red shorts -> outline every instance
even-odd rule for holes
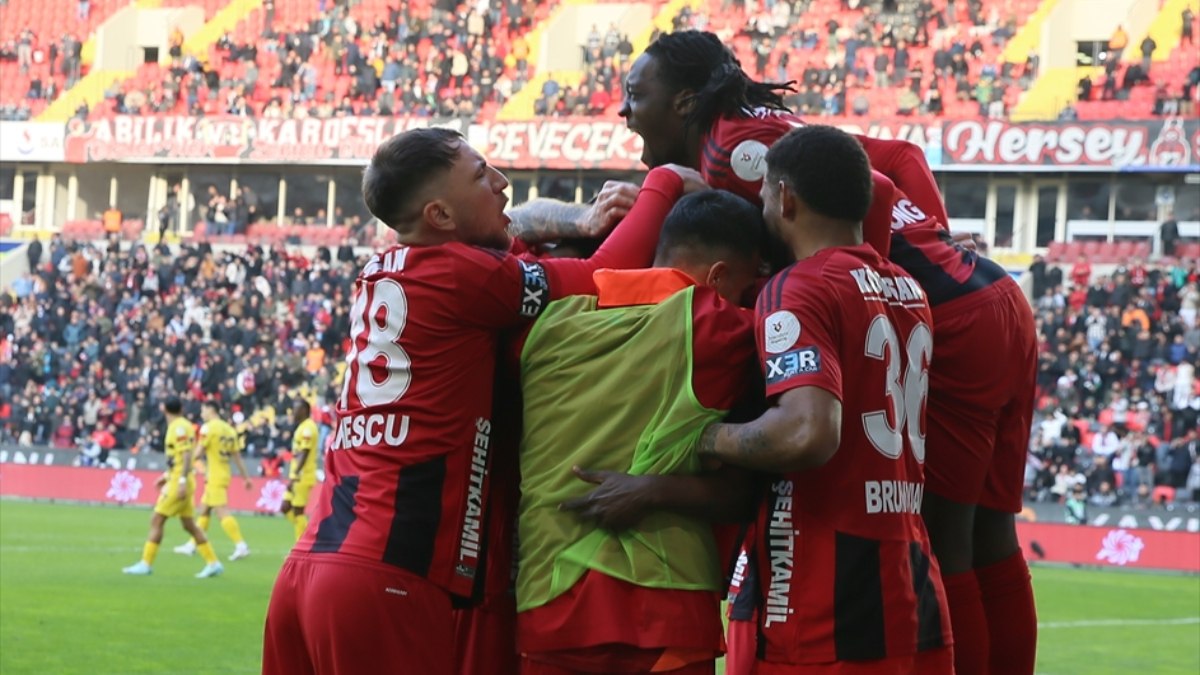
[[[458,675],[518,675],[520,668],[516,645],[516,614],[515,597],[509,594],[500,594],[473,608],[453,611],[456,652],[456,671]]]
[[[925,469],[927,489],[939,496],[965,504],[974,504],[1000,511],[1015,513],[1021,510],[1024,471],[1035,396],[1037,357],[1036,335],[1032,311],[1019,286],[1010,279],[1003,279],[987,288],[936,307],[934,313],[934,350],[929,375]]]
[[[429,581],[393,566],[335,554],[293,553],[285,562],[273,589],[266,620],[262,671],[264,675],[364,675],[382,672],[417,675],[453,675],[453,628],[449,595]]]
[[[825,664],[782,664],[759,661],[755,663],[754,675],[953,675],[953,647],[943,648],[902,657],[860,662],[843,661]]]

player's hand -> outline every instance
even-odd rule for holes
[[[592,205],[577,224],[581,236],[594,238],[604,236],[622,219],[626,216],[632,207],[640,189],[637,184],[621,181],[606,181]]]
[[[597,485],[595,489],[583,496],[567,500],[560,504],[560,510],[573,511],[583,518],[594,520],[602,528],[614,531],[626,530],[635,526],[652,507],[652,476],[638,476],[610,471],[589,471],[576,466],[571,470],[580,480]]]
[[[662,167],[677,173],[683,181],[684,191],[685,194],[710,189],[710,187],[699,172],[690,168],[675,164],[667,164]]]
[[[248,478],[244,478],[244,485],[246,490],[248,491],[252,491],[253,489],[253,485],[252,481]]]
[[[186,483],[178,485],[176,492],[176,496],[178,499],[182,499],[186,498],[187,491],[187,487]]]
[[[962,248],[972,251],[977,251],[977,245],[972,234],[964,232],[952,232],[951,236],[953,243]]]
[[[159,476],[155,482],[155,488],[161,490],[166,483],[167,479],[167,476]]]

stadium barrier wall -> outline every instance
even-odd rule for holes
[[[1136,528],[1083,526],[1052,523],[1018,522],[1018,536],[1028,559],[1108,567],[1170,570],[1200,573],[1200,533]],[[0,496],[124,505],[153,505],[159,496],[154,484],[162,472],[137,469],[121,469],[7,463],[0,465]],[[286,488],[286,481],[274,478],[252,478],[252,490],[245,490],[239,477],[235,477],[228,490],[230,508],[241,512],[277,513]],[[197,475],[196,500],[203,493],[205,476]],[[323,484],[319,482],[310,496],[310,503],[317,501]]]
[[[40,464],[0,464],[0,496],[126,505],[153,505],[159,496],[154,482],[163,474],[157,471],[44,465]],[[235,476],[228,487],[229,507],[236,511],[267,513],[278,513],[286,489],[286,481],[276,478],[251,478],[253,488],[246,491],[240,477]],[[196,504],[204,490],[205,476],[197,475]],[[319,498],[323,483],[318,483],[310,494],[309,503],[315,503]]]
[[[1017,523],[1018,537],[1027,559],[1106,567],[1168,570],[1200,573],[1200,533],[1143,529],[1132,529],[1046,523]]]

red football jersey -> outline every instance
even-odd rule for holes
[[[824,388],[843,402],[841,444],[831,461],[817,469],[788,473],[772,481],[756,526],[762,602],[760,612],[761,658],[772,663],[815,663],[870,660],[906,655],[950,644],[950,625],[941,581],[920,515],[923,481],[925,400],[932,343],[932,318],[922,289],[912,278],[866,245],[826,249],[776,275],[761,292],[756,309],[758,346],[770,398],[802,385]]]
[[[508,253],[456,243],[423,247],[395,246],[372,257],[358,277],[351,316],[351,345],[342,393],[336,405],[337,419],[325,461],[327,485],[295,550],[351,555],[396,565],[427,578],[460,598],[477,594],[476,572],[486,565],[490,471],[493,451],[493,389],[500,332],[536,317],[550,300],[567,295],[594,292],[593,271],[599,267],[636,267],[650,264],[663,219],[682,192],[682,180],[668,169],[658,169],[649,174],[632,211],[591,260],[526,261]]]
[[[700,171],[711,187],[730,191],[756,204],[760,204],[759,191],[766,169],[765,155],[771,145],[790,130],[806,124],[800,117],[784,111],[759,108],[744,116],[719,118],[703,141]],[[880,139],[857,135],[866,151],[872,167],[889,178],[928,213],[933,214],[943,226],[948,220],[937,184],[919,147],[906,141]]]
[[[891,242],[887,257],[902,268],[918,281],[927,294],[929,303],[934,309],[948,302],[980,290],[1008,277],[1007,272],[993,261],[955,243],[936,215],[927,214],[900,189],[895,187],[891,204]]]

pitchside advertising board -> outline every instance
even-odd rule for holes
[[[464,120],[398,117],[349,117],[326,119],[255,119],[239,117],[118,116],[59,125],[0,121],[0,160],[7,162],[37,161],[79,163],[88,162],[262,164],[286,162],[319,165],[363,164],[382,141],[405,129],[435,126],[457,129],[499,168],[524,170],[544,169],[565,170],[591,169],[641,171],[642,140],[620,121],[600,118],[561,118],[473,123]],[[942,170],[1031,171],[1200,171],[1200,120],[1175,117],[1162,119],[1031,123],[1011,123],[993,120],[873,120],[866,118],[813,118],[817,121],[873,137],[906,139],[923,148],[932,167]]]
[[[26,448],[3,446],[0,450],[0,496],[103,504],[152,506],[160,494],[154,484],[163,472],[163,455],[159,453],[143,453],[135,456],[125,452],[112,452],[104,466],[80,466],[85,460],[80,452],[42,448]],[[228,489],[229,505],[234,510],[250,512],[278,513],[286,488],[285,477],[272,478],[253,477],[251,490],[246,490],[240,477],[234,476]],[[204,492],[205,475],[197,473],[196,500]],[[318,499],[321,488],[318,483],[309,499],[314,502]],[[252,472],[254,461],[247,460]]]
[[[1018,526],[1018,536],[1028,559],[1107,567],[1161,569],[1200,573],[1200,508],[1188,506],[1134,510],[1115,508],[1089,508],[1087,526],[1064,524],[1065,509],[1059,504],[1036,504],[1026,511]],[[161,476],[161,455],[156,453],[136,455],[113,452],[109,463],[101,467],[78,466],[82,455],[73,451],[8,447],[0,448],[0,496],[117,505],[153,506],[159,494],[154,482]],[[253,488],[247,491],[236,476],[228,489],[230,508],[244,512],[277,513],[287,484],[280,478],[252,478]],[[203,492],[204,476],[199,475],[196,498]],[[317,501],[322,484],[317,485],[310,502]]]

